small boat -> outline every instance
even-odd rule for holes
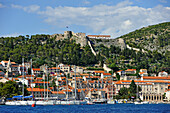
[[[4,104],[7,105],[28,105],[28,102],[26,101],[8,101]]]
[[[39,100],[41,101],[36,101],[36,105],[55,105],[55,100],[47,100],[43,101],[45,100]]]
[[[117,103],[113,100],[109,100],[108,99],[107,104],[115,104]]]
[[[149,102],[145,101],[143,102],[137,101],[133,103],[136,104],[149,104]]]
[[[89,105],[93,105],[94,103],[91,101],[87,101],[88,106]]]
[[[107,104],[107,100],[103,99],[99,100],[93,100],[93,103],[96,104]]]
[[[0,99],[0,105],[5,105],[5,98],[1,98],[3,99]]]

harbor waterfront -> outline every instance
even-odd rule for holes
[[[34,107],[28,106],[11,106],[1,105],[0,108],[1,113],[27,113],[25,112],[33,113],[42,112],[40,113],[50,112],[55,113],[53,112],[60,113],[68,113],[69,110],[69,113],[97,113],[101,112],[106,113],[169,113],[170,111],[170,104],[144,104],[140,105],[130,104],[116,104],[112,105],[108,104],[97,104],[95,105],[61,105],[43,106],[38,106]]]

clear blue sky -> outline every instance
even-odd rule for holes
[[[67,30],[70,30],[74,32],[85,32],[87,35],[92,34],[106,34],[110,35],[114,38],[148,25],[156,24],[164,22],[170,22],[170,4],[169,0],[0,0],[0,36],[11,36],[39,34],[47,34],[62,33]],[[68,28],[65,27],[68,26]]]

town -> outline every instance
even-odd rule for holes
[[[131,102],[138,97],[142,101],[153,103],[157,103],[170,102],[170,76],[167,72],[163,71],[157,74],[153,74],[150,76],[148,76],[147,69],[142,69],[138,70],[134,69],[120,70],[115,72],[111,71],[107,68],[97,67],[90,69],[86,67],[71,65],[62,64],[62,63],[58,64],[54,67],[47,66],[46,63],[38,68],[32,68],[32,62],[24,62],[24,58],[22,64],[18,64],[13,61],[8,61],[1,60],[0,65],[0,82],[5,83],[9,81],[14,81],[19,85],[25,84],[26,87],[29,94],[32,94],[32,97],[37,100],[40,100],[44,98],[61,100],[65,99],[69,99],[73,98],[79,100],[90,99],[94,101],[97,101],[101,99],[110,100],[117,100],[118,103],[122,103]],[[121,96],[121,89],[125,88],[129,88],[133,81],[137,86],[137,94],[132,96],[128,97]],[[135,75],[138,74],[138,76]]]

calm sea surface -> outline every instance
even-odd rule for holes
[[[9,106],[1,105],[0,108],[0,113],[26,113],[24,112],[33,113],[170,113],[170,104],[147,104],[143,105],[125,104],[119,104],[109,105],[105,104],[107,105],[63,105],[45,106],[37,106],[33,108],[34,107],[28,106]]]

